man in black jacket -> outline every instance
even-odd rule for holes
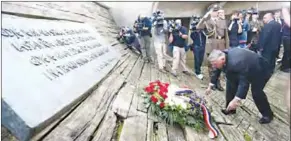
[[[273,72],[276,64],[276,58],[278,49],[281,43],[281,25],[274,20],[273,14],[269,13],[268,13],[264,15],[264,19],[263,20],[265,24],[263,28],[259,38],[259,49],[263,57],[265,57],[269,62],[271,66],[270,67],[270,68]]]
[[[231,48],[227,52],[223,52],[218,50],[213,50],[208,58],[212,65],[216,68],[222,69],[225,71],[227,79],[226,94],[226,109],[222,110],[223,113],[227,115],[236,113],[236,109],[238,106],[241,100],[246,98],[249,87],[250,84],[253,98],[256,105],[263,117],[258,121],[262,124],[266,123],[270,123],[273,118],[273,113],[271,109],[268,101],[266,95],[263,90],[270,77],[272,73],[270,69],[265,69],[271,67],[267,60],[254,52],[246,49],[236,48]],[[210,87],[206,90],[206,94],[209,94],[211,91]],[[215,81],[215,78],[210,79]]]

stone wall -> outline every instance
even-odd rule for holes
[[[31,19],[35,19],[48,20],[58,22],[65,21],[73,23],[82,23],[87,24],[98,32],[103,39],[109,44],[114,44],[116,41],[115,37],[118,32],[118,28],[115,23],[109,11],[108,7],[105,6],[96,2],[2,2],[2,17],[9,17],[18,19],[25,19],[23,18]],[[80,94],[81,96],[71,102],[56,114],[38,126],[32,129],[30,127],[27,132],[22,130],[14,131],[14,135],[17,131],[17,137],[21,136],[20,140],[25,140],[37,132],[41,130],[70,109],[73,106],[81,100],[88,96],[89,93],[84,92],[84,94]],[[10,140],[7,135],[3,136],[2,135],[2,139]],[[92,89],[92,87],[88,87],[88,92]],[[96,77],[96,81],[95,86],[99,81]],[[3,101],[2,103],[2,111],[3,109]],[[42,107],[42,105],[38,105],[38,106]],[[42,114],[40,113],[34,113],[37,114]],[[6,99],[1,99],[4,101]],[[3,121],[1,125],[3,125]],[[3,114],[2,117],[3,120]]]

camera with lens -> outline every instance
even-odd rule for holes
[[[153,23],[155,23],[155,26],[162,27],[164,23],[164,19],[162,11],[156,11],[158,12],[154,12],[153,15]]]
[[[177,25],[176,24],[174,20],[169,20],[168,23],[168,31],[174,35],[179,34],[179,30]]]
[[[200,22],[201,18],[202,17],[196,16],[192,16],[192,21],[190,25],[190,30],[195,31],[197,28],[197,24]]]
[[[258,14],[258,10],[255,8],[251,7],[250,9],[246,10],[246,13],[249,14]]]
[[[139,18],[135,21],[134,26],[134,28],[136,33],[140,33],[143,29],[144,25],[141,19]]]

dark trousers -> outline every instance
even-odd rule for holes
[[[282,67],[280,68],[285,69],[291,68],[290,67],[291,64],[290,59],[291,59],[290,56],[291,52],[290,45],[290,37],[283,37],[283,43],[284,51],[282,61]]]
[[[270,78],[271,76],[271,74],[267,75],[263,76],[265,77],[256,78],[252,83],[251,81],[251,90],[253,99],[258,109],[263,116],[267,116],[268,117],[273,116],[273,113],[271,109],[266,95],[263,90],[266,84]],[[239,80],[229,80],[228,78],[226,86],[226,108],[233,99],[238,89],[239,84]]]
[[[264,51],[266,50],[263,50],[262,55],[268,62],[270,65],[269,69],[273,74],[276,64],[276,57],[277,51],[268,50]]]
[[[194,65],[195,73],[198,74],[196,75],[201,74],[201,68],[204,57],[205,49],[205,44],[204,46],[202,45],[203,46],[194,45],[193,51],[194,57]]]
[[[210,74],[210,78],[211,78],[210,82],[216,86],[221,86],[220,81],[220,77],[222,70],[220,69],[215,68],[211,68]]]
[[[276,57],[277,58],[281,58],[279,57],[281,46],[282,41],[282,37],[281,35],[280,43],[277,50]]]

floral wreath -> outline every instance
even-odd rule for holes
[[[205,105],[207,101],[203,98],[198,96],[195,92],[190,89],[186,88],[180,88],[175,85],[167,83],[163,83],[158,80],[157,81],[151,82],[144,89],[142,96],[145,99],[144,103],[146,107],[152,113],[161,120],[166,122],[168,124],[172,125],[176,122],[182,126],[188,126],[198,131],[204,131],[209,130],[209,137],[214,138],[218,136],[218,132],[211,122],[211,115],[209,111]]]

